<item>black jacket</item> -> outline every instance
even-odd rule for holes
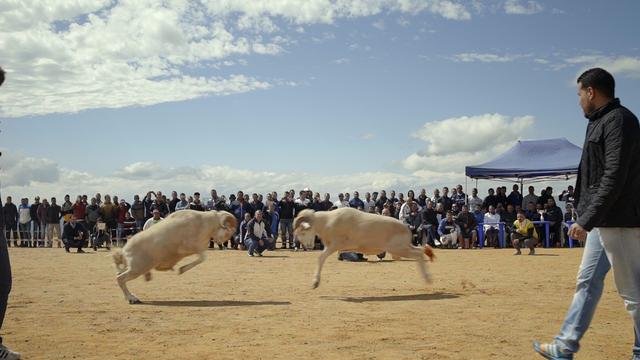
[[[614,99],[605,106],[588,115],[589,121],[577,178],[575,199],[579,217],[577,222],[588,231],[595,227],[640,227],[640,127],[636,116],[620,104],[619,99]]]
[[[11,203],[12,204],[5,204],[4,207],[4,224],[9,225],[16,225],[18,222],[19,214],[17,208],[15,204]]]

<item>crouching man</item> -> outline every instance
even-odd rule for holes
[[[440,241],[443,248],[456,248],[457,244],[461,242],[461,232],[460,228],[453,218],[453,213],[450,209],[446,214],[446,218],[442,219],[438,228],[438,232],[440,236]]]
[[[520,210],[517,214],[517,220],[515,220],[511,237],[513,246],[516,250],[515,255],[521,255],[521,250],[522,244],[529,249],[529,255],[535,255],[535,246],[537,242],[537,234],[534,225],[530,220],[526,219],[524,211]]]
[[[269,247],[269,242],[267,234],[266,225],[265,221],[263,219],[263,214],[261,210],[257,210],[255,214],[254,218],[249,221],[246,226],[246,234],[244,239],[244,243],[248,250],[248,256],[254,256],[254,252],[256,252],[258,256],[262,256],[263,251]]]
[[[77,223],[75,215],[64,227],[63,232],[63,240],[66,252],[70,252],[69,251],[71,247],[76,248],[78,253],[85,253],[82,249],[84,242],[84,227]]]

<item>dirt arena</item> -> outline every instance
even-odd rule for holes
[[[333,257],[327,262],[319,289],[311,291],[310,286],[318,252],[295,253],[288,251],[267,252],[264,258],[249,258],[245,252],[211,250],[205,263],[180,276],[175,272],[155,273],[151,283],[139,278],[129,283],[131,291],[146,303],[142,305],[127,305],[115,281],[115,271],[107,253],[67,254],[59,249],[10,249],[14,283],[4,327],[5,342],[28,359],[517,359],[538,359],[530,347],[533,339],[549,340],[558,330],[572,296],[581,250],[570,249],[540,250],[539,255],[514,257],[511,250],[443,250],[437,252],[438,259],[430,268],[436,281],[427,287],[420,277],[413,261],[344,263]],[[630,356],[633,334],[631,322],[609,276],[603,297],[592,326],[584,340],[578,359],[625,359]]]

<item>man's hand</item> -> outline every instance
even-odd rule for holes
[[[259,240],[259,246],[262,246],[260,247],[264,246],[264,241],[263,240]]]
[[[581,241],[585,241],[587,236],[587,231],[580,225],[576,223],[574,223],[571,227],[568,232],[568,235],[572,238]]]

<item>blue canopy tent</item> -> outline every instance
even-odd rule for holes
[[[577,174],[579,162],[581,157],[582,149],[564,138],[553,139],[518,141],[514,146],[499,156],[488,162],[478,165],[465,167],[466,176],[475,179],[492,179],[517,180],[522,183],[524,179],[539,180],[548,180],[560,177],[567,179],[572,175]]]

